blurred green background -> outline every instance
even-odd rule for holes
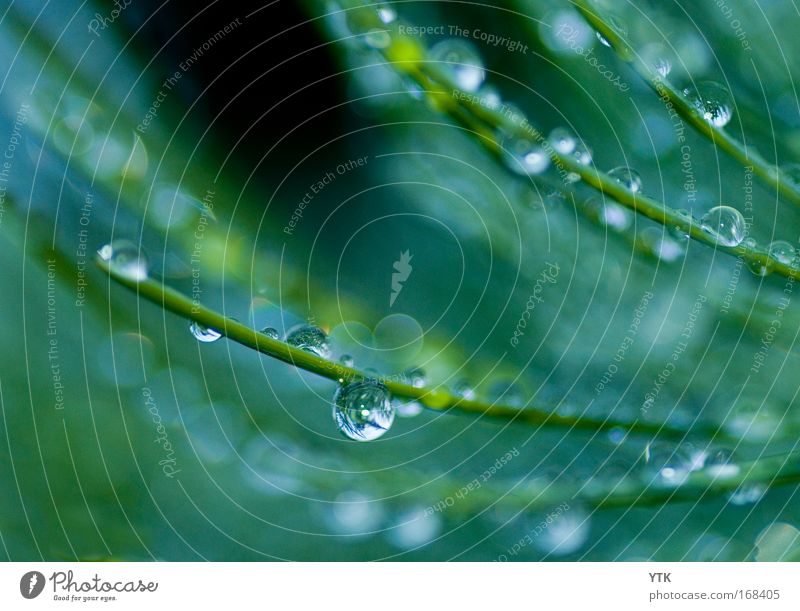
[[[711,560],[788,559],[797,554],[797,485],[775,488],[750,502],[717,496],[653,507],[593,510],[565,497],[566,510],[510,504],[505,493],[532,482],[610,482],[621,473],[639,474],[646,438],[597,435],[429,412],[397,420],[379,441],[357,444],[339,435],[330,414],[335,384],[225,341],[197,343],[184,321],[116,286],[93,266],[94,251],[111,240],[128,239],[147,251],[152,276],[241,321],[282,330],[309,320],[331,333],[333,351],[388,376],[422,366],[433,385],[462,385],[490,402],[503,394],[559,413],[694,426],[717,422],[744,440],[732,450],[744,461],[796,449],[799,427],[796,341],[800,316],[784,278],[752,276],[741,262],[694,242],[674,261],[659,260],[640,245],[653,223],[623,212],[623,222],[605,225],[503,166],[469,133],[417,95],[378,53],[353,41],[339,6],[323,2],[178,6],[134,0],[122,10],[110,3],[4,2],[0,24],[2,74],[0,147],[6,161],[0,212],[0,346],[0,557],[10,560],[498,560]],[[451,26],[491,33],[529,46],[513,52],[467,35],[486,66],[487,81],[546,131],[564,125],[590,145],[600,170],[626,164],[640,171],[647,194],[699,215],[722,202],[746,212],[745,170],[686,126],[697,197],[688,198],[682,150],[662,103],[566,3],[534,0],[490,5],[406,1],[393,5],[402,20],[446,32],[425,37],[428,46],[447,38]],[[800,157],[800,114],[795,84],[799,16],[789,2],[726,3],[603,2],[619,16],[636,47],[672,57],[671,82],[717,81],[733,92],[734,118],[726,128],[773,163],[787,164]],[[799,211],[754,182],[751,235],[761,242],[800,239]],[[565,25],[631,89],[623,93],[553,33]],[[558,264],[558,277],[544,286],[517,346],[509,341],[547,264]],[[694,323],[685,349],[652,405],[641,409],[690,322]],[[413,270],[390,306],[392,266],[407,250]],[[511,457],[466,501],[455,494],[509,453]],[[757,373],[751,370],[779,309],[782,322]],[[636,333],[625,341],[644,295],[651,293]],[[617,368],[603,389],[597,387],[613,363]],[[534,537],[534,528],[550,516],[552,525]],[[305,197],[301,218],[288,225]]]

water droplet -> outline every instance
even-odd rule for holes
[[[744,483],[729,495],[729,500],[731,504],[739,506],[747,505],[756,503],[763,497],[766,492],[766,488],[762,484],[756,483]]]
[[[470,43],[460,40],[444,40],[431,47],[428,58],[432,61],[451,78],[456,86],[465,91],[470,92],[476,92],[485,80],[485,72],[482,59],[479,54]]]
[[[716,127],[723,127],[729,123],[733,115],[732,99],[728,90],[720,84],[712,81],[705,81],[697,84],[696,88],[686,88],[683,92],[689,102],[706,121]]]
[[[189,329],[192,335],[199,341],[206,343],[217,341],[221,337],[221,333],[213,329],[204,326],[196,321],[192,321],[189,326]]]
[[[387,25],[393,23],[397,18],[397,13],[393,7],[386,5],[379,5],[376,7],[376,11],[381,22]]]
[[[480,90],[483,105],[490,110],[498,110],[502,104],[502,99],[497,89],[490,85],[484,85]]]
[[[111,270],[116,274],[129,280],[142,281],[148,277],[148,264],[146,256],[142,250],[134,243],[128,240],[115,240],[110,244],[106,244],[97,251],[100,258],[108,263]]]
[[[272,327],[266,327],[261,330],[261,333],[270,338],[275,340],[279,339],[280,335],[278,330]]]
[[[689,450],[683,446],[676,447],[672,445],[657,443],[647,445],[644,456],[646,468],[645,475],[647,480],[657,484],[668,486],[679,486],[684,482],[695,465],[695,461]]]
[[[386,30],[385,26],[395,21],[397,17],[396,10],[383,4],[378,6],[360,7],[346,11],[345,19],[348,28],[353,35],[360,38],[366,46],[375,49],[386,49],[391,43],[391,33]]]
[[[770,257],[779,263],[790,266],[797,264],[797,253],[793,245],[786,241],[778,240],[771,243],[769,247],[769,253]]]
[[[584,142],[581,141],[576,143],[575,148],[572,154],[579,164],[586,166],[592,163],[593,154],[591,150]]]
[[[527,137],[514,135],[504,139],[502,144],[506,158],[507,164],[511,170],[519,174],[523,174],[538,175],[544,172],[550,165],[550,158],[544,148],[534,142]]]
[[[375,381],[367,380],[339,386],[334,396],[333,416],[339,430],[348,438],[359,441],[368,441],[376,439],[383,435],[391,426],[394,420],[395,412],[390,400],[390,394],[386,386]]]
[[[391,36],[388,31],[379,29],[371,29],[364,35],[364,41],[367,46],[373,49],[386,49],[391,43]]]
[[[737,210],[731,207],[722,205],[713,208],[706,213],[701,219],[701,228],[713,238],[714,238],[717,244],[730,247],[738,246],[744,239],[746,234],[746,224],[743,215]]]
[[[735,463],[733,452],[727,449],[718,449],[711,452],[706,458],[704,465],[704,469],[712,476],[716,478],[727,478],[736,476],[740,470],[739,466]]]
[[[475,390],[472,387],[467,380],[460,380],[453,385],[453,394],[468,400],[474,400],[476,396]]]
[[[800,187],[800,164],[796,163],[788,163],[780,167],[780,171],[784,178],[792,185],[796,187]]]
[[[537,526],[541,526],[541,533],[533,538],[534,545],[542,551],[555,556],[563,556],[575,552],[585,545],[589,535],[590,527],[590,519],[586,512],[577,506],[572,506],[560,512],[561,506],[544,516],[537,525],[532,525],[532,531],[538,533]]]
[[[640,193],[642,189],[642,180],[640,174],[635,170],[626,166],[621,166],[613,169],[608,172],[608,176],[612,178],[622,185],[627,189],[633,193]]]
[[[331,507],[329,522],[332,529],[339,534],[354,535],[368,535],[377,529],[383,516],[383,509],[381,503],[359,492],[353,491],[346,491],[337,496]]]
[[[661,57],[657,58],[653,61],[652,67],[662,78],[666,78],[670,73],[672,69],[672,63],[667,57]]]
[[[406,418],[417,416],[422,412],[424,408],[421,402],[417,400],[409,399],[394,398],[393,402],[398,416]],[[404,372],[403,377],[404,382],[416,388],[423,388],[426,383],[426,376],[423,370],[415,367]]]
[[[575,138],[567,128],[561,127],[557,127],[550,132],[548,139],[556,152],[563,155],[568,155],[574,151],[577,143]]]
[[[610,201],[601,202],[598,198],[593,197],[585,202],[585,206],[592,217],[602,225],[619,232],[626,230],[631,224],[633,215],[629,210],[616,202]]]
[[[613,31],[619,36],[623,38],[627,37],[628,33],[626,24],[616,17],[612,16],[607,16],[606,21]],[[607,39],[597,30],[596,37],[600,43],[607,47],[612,48],[611,42]]]
[[[685,244],[689,239],[690,235],[688,231],[676,225],[669,228],[669,232],[673,239],[677,241],[680,244]],[[685,209],[680,209],[676,212],[681,218],[694,225],[696,222],[689,211]]]
[[[664,234],[663,230],[653,227],[649,227],[642,232],[641,240],[650,253],[663,261],[670,263],[679,259],[685,254],[685,247],[683,243],[679,242]]]
[[[289,330],[285,338],[286,343],[316,355],[323,358],[328,358],[330,354],[329,342],[327,336],[320,328],[313,325],[304,324],[300,324]]]
[[[406,550],[418,548],[432,541],[441,532],[441,518],[438,514],[429,512],[424,507],[417,507],[401,513],[387,532],[387,536],[396,547]]]
[[[767,276],[772,273],[773,269],[773,265],[771,261],[762,262],[758,260],[751,260],[747,262],[747,266],[750,272],[759,277],[763,277]]]
[[[348,354],[344,354],[339,357],[339,362],[346,367],[353,367],[354,365],[354,360],[352,356]]]

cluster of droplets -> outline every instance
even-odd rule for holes
[[[725,481],[740,475],[741,467],[733,452],[726,448],[710,448],[702,449],[696,448],[689,443],[684,443],[677,446],[656,442],[647,446],[644,455],[644,477],[649,484],[667,487],[677,487],[685,483],[692,473],[701,473],[715,481]],[[760,483],[743,483],[728,495],[729,503],[736,505],[753,504],[761,499],[766,490]]]

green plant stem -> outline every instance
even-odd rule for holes
[[[570,155],[560,155],[549,146],[548,152],[554,164],[580,176],[586,184],[628,208],[668,228],[675,228],[696,241],[712,247],[718,251],[740,257],[751,269],[764,268],[787,278],[800,278],[800,269],[773,259],[765,249],[741,244],[737,246],[725,246],[717,243],[715,237],[703,229],[696,219],[682,215],[678,211],[651,197],[630,191],[617,181],[592,165],[583,165]],[[497,134],[499,130],[516,131],[519,135],[534,139],[540,143],[546,143],[545,137],[529,124],[524,127],[517,123],[510,122],[502,113],[475,104],[463,103],[453,95],[442,86],[451,86],[451,84],[436,82],[441,76],[435,68],[423,63],[417,68],[404,67],[404,71],[411,75],[433,99],[448,98],[447,102],[438,104],[460,123],[475,131],[479,141],[495,156],[503,156],[502,143]],[[463,116],[463,109],[468,110],[485,125],[480,131],[474,125],[474,121],[466,121]],[[460,111],[455,113],[453,102]]]
[[[659,506],[666,503],[685,502],[694,502],[731,493],[743,487],[757,485],[767,489],[780,486],[800,483],[800,451],[783,455],[766,457],[738,464],[738,472],[726,477],[716,476],[706,468],[691,472],[679,485],[669,486],[658,483],[655,475],[648,476],[636,467],[625,477],[612,482],[610,478],[604,478],[602,469],[598,470],[596,480],[566,484],[535,480],[523,482],[516,485],[491,483],[487,486],[482,486],[462,499],[463,505],[454,504],[452,509],[470,513],[482,510],[501,499],[503,505],[528,510],[547,510],[564,501],[575,502],[589,509],[600,508],[605,509]],[[456,483],[451,483],[453,496],[458,489]]]
[[[800,189],[774,165],[764,159],[721,128],[715,127],[700,116],[678,89],[664,79],[635,53],[624,39],[602,16],[593,10],[588,0],[572,0],[573,4],[594,29],[600,33],[609,43],[618,56],[632,67],[635,72],[642,78],[665,103],[669,102],[680,115],[696,130],[743,165],[752,167],[754,174],[768,186],[777,189],[778,193],[796,205],[800,205]]]
[[[323,358],[267,336],[235,320],[194,302],[183,294],[151,278],[138,281],[117,273],[107,261],[97,258],[97,265],[114,280],[151,302],[185,318],[217,331],[231,340],[284,362],[340,383],[346,383],[377,378],[358,370]],[[434,389],[420,388],[388,378],[378,377],[379,381],[386,385],[392,396],[418,401],[427,408],[438,411],[449,411],[529,424],[547,428],[572,429],[596,432],[608,431],[616,429],[663,438],[684,439],[691,433],[711,438],[723,438],[727,435],[717,427],[697,427],[689,431],[666,424],[659,424],[637,421],[631,422],[554,414],[542,408],[531,407],[519,408],[465,399],[438,388]]]

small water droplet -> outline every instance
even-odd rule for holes
[[[548,139],[556,152],[562,155],[567,155],[573,153],[577,144],[575,138],[567,128],[561,127],[557,127],[550,132]]]
[[[474,400],[476,396],[475,391],[467,380],[460,380],[453,385],[453,394],[468,400]]]
[[[797,261],[797,253],[793,245],[786,241],[778,240],[771,243],[769,247],[769,253],[770,257],[779,263],[789,266],[795,265]]]
[[[729,123],[733,115],[732,99],[729,91],[721,84],[711,81],[699,82],[696,87],[685,88],[683,92],[689,102],[705,121],[716,127],[723,127]]]
[[[716,240],[717,243],[724,246],[733,247],[737,246],[744,240],[746,233],[746,224],[743,215],[737,210],[731,207],[722,205],[713,208],[706,213],[701,219],[701,226],[704,231]]]
[[[550,165],[550,157],[547,153],[544,148],[526,137],[514,135],[503,140],[502,144],[506,157],[508,167],[513,171],[519,174],[523,174],[538,175],[544,172]]]
[[[451,78],[456,86],[465,91],[474,92],[478,90],[485,80],[485,72],[483,62],[478,52],[470,43],[460,40],[444,40],[432,46],[429,53],[429,59],[432,61]]]
[[[685,481],[695,465],[695,461],[688,448],[681,446],[676,447],[673,445],[658,443],[649,443],[645,451],[644,458],[646,467],[645,476],[647,480],[665,486],[679,486]]]
[[[626,24],[615,16],[607,16],[606,21],[613,31],[619,36],[623,38],[627,37],[628,33]],[[612,48],[611,42],[607,39],[597,30],[596,37],[600,43],[607,47]]]
[[[587,166],[591,163],[593,158],[593,154],[590,148],[583,142],[579,140],[576,144],[572,154],[579,164]]]
[[[733,452],[727,449],[719,449],[711,451],[704,462],[704,468],[710,475],[716,478],[727,478],[736,476],[740,470],[739,466],[735,462]]]
[[[280,335],[277,329],[270,327],[266,327],[261,330],[262,334],[270,338],[275,340],[279,339]]]
[[[592,197],[584,204],[590,216],[602,225],[619,232],[626,230],[631,224],[633,215],[628,209],[615,202],[607,200],[602,203],[598,198]]]
[[[761,500],[766,492],[766,488],[762,484],[756,483],[744,483],[729,495],[729,500],[731,504],[739,506],[753,504]]]
[[[789,163],[781,166],[780,171],[783,177],[794,187],[800,187],[800,164],[796,163]]]
[[[485,85],[481,87],[480,92],[482,103],[485,107],[491,110],[498,110],[502,104],[502,99],[497,89],[490,85]]]
[[[685,245],[669,236],[664,234],[663,230],[653,227],[649,227],[642,232],[641,240],[650,253],[663,261],[670,263],[679,259],[685,254]]]
[[[640,174],[635,170],[626,166],[621,166],[613,169],[608,172],[608,176],[617,181],[627,189],[633,193],[640,193],[642,189],[642,180]]]
[[[330,348],[327,335],[317,326],[305,324],[300,324],[289,330],[286,335],[285,341],[289,344],[323,358],[328,358],[330,354]]]
[[[100,258],[108,263],[111,270],[116,274],[129,280],[140,281],[147,279],[149,271],[147,258],[143,251],[133,242],[126,240],[115,240],[110,244],[106,244],[97,251]]]
[[[367,46],[373,49],[386,49],[391,43],[391,35],[388,31],[375,28],[367,32],[364,37],[364,41]]]
[[[188,327],[192,335],[200,342],[209,343],[216,341],[221,338],[221,333],[213,329],[207,327],[193,320]]]
[[[673,239],[677,241],[680,244],[684,244],[689,241],[690,236],[689,232],[679,226],[677,225],[670,227],[669,232]],[[680,209],[676,211],[680,217],[693,225],[697,223],[688,210],[684,209]]]
[[[390,400],[390,394],[386,386],[371,380],[367,380],[339,386],[334,396],[333,416],[339,430],[348,438],[359,441],[368,441],[376,439],[383,435],[391,426],[395,416],[395,412]]]
[[[765,263],[758,260],[750,260],[747,262],[747,266],[750,272],[759,277],[765,277],[772,273],[773,269],[773,265],[769,259]]]
[[[393,23],[397,18],[397,13],[393,7],[383,4],[385,5],[379,5],[376,7],[376,11],[381,22],[387,25]]]

